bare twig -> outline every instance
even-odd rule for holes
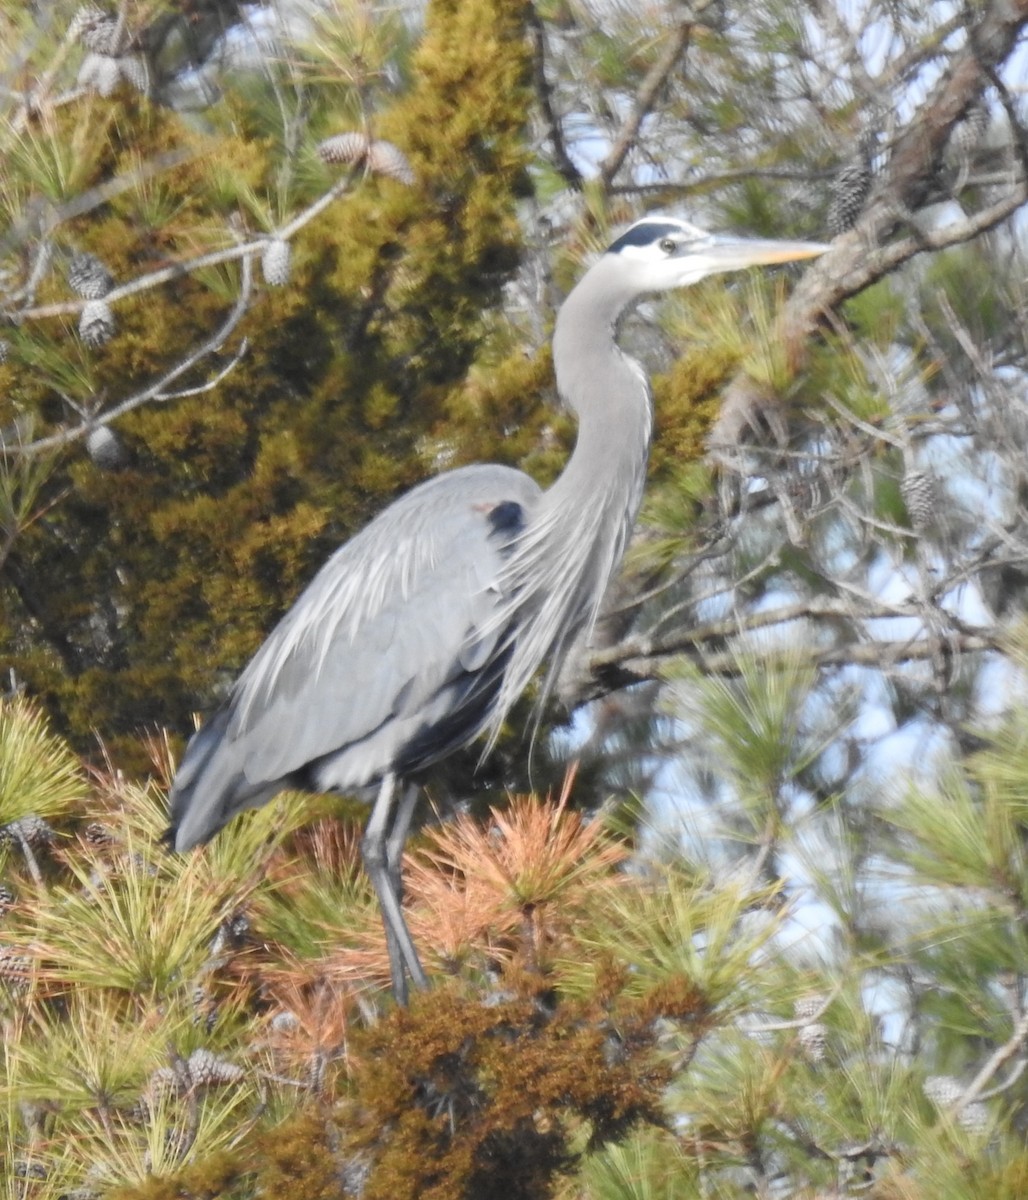
[[[43,877],[29,840],[20,829],[15,829],[14,833],[29,872],[38,888],[42,889],[44,885]]]
[[[1015,1084],[1020,1078],[1028,1064],[1028,1059],[1022,1057],[1014,1065],[1009,1075],[999,1084],[979,1094],[977,1098],[980,1101],[985,1101],[1003,1093]]]
[[[175,399],[177,395],[167,391],[170,385],[188,371],[203,358],[217,351],[237,326],[248,308],[252,290],[252,265],[248,257],[242,260],[240,290],[234,305],[221,327],[206,341],[147,388],[129,397],[100,416],[94,416],[77,426],[29,443],[20,448],[22,454],[35,454],[52,447],[63,446],[81,438],[98,425],[107,425],[119,417],[149,402]],[[245,342],[227,368],[220,373],[218,381],[239,361],[245,348]],[[187,395],[199,390],[208,390],[207,384],[180,394]]]
[[[772,1022],[755,1026],[744,1026],[743,1031],[748,1034],[758,1034],[799,1029],[819,1020],[842,991],[844,981],[839,981],[812,1012],[806,1016],[778,1022]]]
[[[604,187],[609,186],[633,146],[645,119],[682,55],[688,47],[696,18],[691,15],[688,19],[682,22],[668,39],[666,44],[640,85],[632,110],[625,119],[609,152],[599,166],[599,177]]]
[[[881,604],[863,611],[842,600],[820,598],[672,632],[661,638],[634,636],[618,644],[589,654],[566,679],[561,698],[573,705],[592,700],[616,688],[664,678],[667,660],[680,656],[693,662],[705,675],[733,678],[742,670],[737,650],[720,648],[739,635],[815,617],[855,623],[890,617],[912,617],[924,622],[923,606]],[[859,634],[835,646],[808,645],[802,650],[803,661],[813,667],[866,666],[885,671],[905,663],[937,661],[940,656],[1002,650],[1000,630],[987,628],[964,632],[951,612],[944,613],[949,629],[942,635],[925,630],[923,625],[910,638],[858,640]],[[770,651],[760,659],[768,670],[774,667],[776,652]]]
[[[553,90],[546,74],[546,48],[545,29],[534,8],[529,7],[528,22],[532,38],[534,83],[536,94],[553,150],[554,157],[558,172],[568,185],[576,190],[580,190],[583,182],[581,174],[569,156],[560,118],[553,107]]]
[[[966,1106],[980,1098],[987,1085],[1000,1069],[1023,1048],[1028,1037],[1028,1009],[1024,1009],[1018,1017],[1011,1037],[991,1055],[959,1098],[947,1110],[954,1116],[958,1115]]]
[[[833,177],[835,171],[790,167],[752,165],[699,175],[686,180],[655,182],[629,182],[613,186],[608,190],[615,195],[657,195],[670,199],[687,196],[699,192],[713,191],[720,187],[728,187],[749,179],[768,179],[789,180],[805,182],[826,181]]]
[[[207,267],[237,260],[246,260],[264,252],[267,246],[267,238],[263,236],[257,240],[200,255],[150,273],[111,290],[104,297],[107,303],[113,304],[120,300]],[[351,186],[352,176],[348,174],[340,179],[317,200],[276,233],[276,237],[286,241],[316,217]],[[11,315],[20,321],[50,317],[80,312],[88,301],[78,299],[23,310]]]
[[[248,339],[243,338],[237,351],[226,365],[213,377],[202,385],[169,393],[163,392],[151,398],[164,402],[181,399],[207,393],[215,389],[238,364],[247,352],[249,344]]]
[[[22,103],[11,119],[10,130],[15,136],[21,133],[29,119],[42,105],[47,97],[53,82],[64,63],[74,43],[74,38],[70,29],[68,29],[46,69],[40,74],[32,91],[24,96]],[[48,19],[53,15],[48,12]]]

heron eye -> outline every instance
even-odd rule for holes
[[[659,248],[665,253],[670,255],[676,251],[678,247],[676,242],[673,238],[665,237],[659,241]]]

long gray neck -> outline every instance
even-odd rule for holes
[[[553,355],[558,391],[577,416],[579,424],[576,446],[562,475],[546,495],[545,507],[581,506],[592,501],[632,508],[630,520],[634,521],[650,441],[652,418],[648,384],[640,366],[618,349],[615,339],[619,317],[636,296],[619,283],[615,264],[604,258],[592,268],[568,297],[558,315],[553,341]]]
[[[507,572],[512,620],[518,631],[491,724],[494,736],[504,716],[545,658],[551,658],[550,680],[576,634],[594,624],[607,583],[620,562],[640,505],[652,423],[648,385],[641,368],[618,349],[614,341],[618,318],[635,296],[618,283],[617,265],[603,259],[591,269],[566,300],[558,317],[552,346],[558,390],[580,421],[576,446],[561,476],[539,501],[511,557]]]

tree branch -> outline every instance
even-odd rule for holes
[[[568,153],[561,123],[552,103],[553,91],[546,74],[546,51],[545,28],[534,7],[529,8],[528,23],[532,37],[532,55],[535,90],[553,150],[555,162],[558,172],[568,185],[576,191],[580,191],[583,183],[581,174],[571,159]]]
[[[237,260],[244,260],[264,252],[269,241],[266,236],[257,240],[211,252],[157,270],[113,289],[103,297],[109,304],[210,266]],[[354,175],[350,172],[339,180],[318,199],[274,235],[285,241],[311,221],[350,187]],[[25,309],[8,315],[19,322],[31,319],[39,319],[80,312],[89,300],[77,299]]]
[[[910,618],[923,621],[927,612],[923,605],[883,602],[861,595],[859,607],[851,597],[816,597],[771,609],[675,630],[664,637],[636,634],[612,646],[588,652],[575,667],[561,677],[561,699],[572,707],[622,687],[663,678],[668,658],[683,657],[695,663],[704,674],[731,677],[740,673],[738,652],[724,646],[738,636],[803,620],[818,619],[855,624],[890,618]],[[932,661],[941,656],[1001,649],[999,629],[967,627],[952,614],[933,607],[930,611],[944,616],[950,628],[943,634],[934,634],[922,629],[910,637],[892,640],[849,641],[837,646],[809,647],[804,660],[812,666],[868,665],[881,669],[904,662]],[[776,656],[773,650],[763,657],[771,668]]]
[[[1004,198],[977,214],[934,231],[919,232],[889,245],[886,241],[926,198],[953,126],[989,82],[996,67],[1006,59],[1028,19],[1028,0],[998,0],[990,5],[910,123],[897,139],[891,154],[854,229],[836,239],[830,252],[817,261],[805,274],[781,314],[779,335],[789,348],[791,361],[801,363],[807,343],[826,315],[846,299],[891,272],[919,252],[944,248],[976,237],[1010,216],[1028,197],[1025,180],[1018,181]],[[744,376],[738,375],[725,390],[720,414],[712,428],[708,443],[716,458],[730,467],[732,458],[718,453],[736,447],[743,430],[758,410],[773,402]]]
[[[18,448],[22,455],[36,454],[55,447],[66,445],[81,438],[99,425],[107,425],[126,413],[154,400],[163,401],[178,398],[213,386],[239,362],[246,343],[223,371],[208,385],[178,393],[168,393],[167,388],[203,358],[217,351],[237,326],[248,309],[252,291],[252,264],[248,257],[242,260],[240,290],[234,305],[221,327],[206,341],[147,388],[124,400],[100,416],[91,415],[90,419],[77,426],[29,443]]]
[[[979,1098],[987,1085],[999,1070],[1022,1049],[1028,1039],[1028,1008],[1018,1016],[1011,1038],[994,1052],[980,1069],[963,1093],[947,1110],[951,1115],[956,1116],[968,1105]]]
[[[605,189],[610,185],[632,147],[644,121],[671,73],[688,46],[695,23],[695,16],[691,16],[680,24],[669,39],[662,53],[654,63],[640,85],[632,111],[625,119],[609,152],[599,166],[599,178]]]

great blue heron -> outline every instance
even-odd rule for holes
[[[815,256],[827,248],[813,243],[722,238],[671,217],[648,217],[632,225],[587,271],[560,309],[552,344],[558,392],[579,418],[577,444],[560,478],[545,492],[526,474],[502,465],[472,465],[432,478],[398,499],[331,557],[246,667],[223,707],[192,737],[172,786],[170,839],[180,852],[207,840],[241,809],[261,805],[285,788],[348,793],[379,784],[362,843],[363,858],[383,912],[395,998],[405,1000],[408,976],[419,987],[427,982],[400,908],[400,860],[416,797],[412,777],[485,732],[493,738],[508,711],[545,658],[558,664],[573,638],[594,623],[606,585],[622,556],[641,501],[651,428],[650,396],[644,372],[615,344],[618,321],[630,304],[647,294],[683,286],[718,272]]]

